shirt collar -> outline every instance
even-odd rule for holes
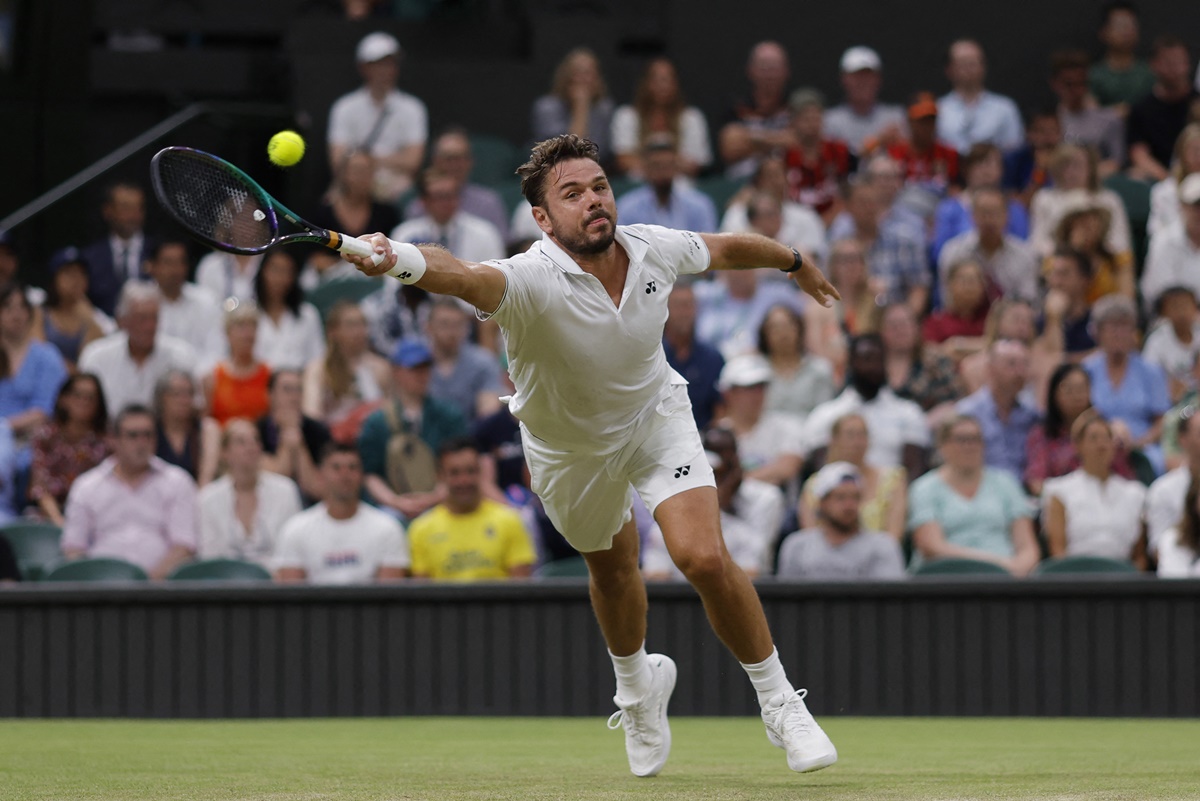
[[[553,263],[565,273],[584,274],[584,272],[570,255],[547,234],[543,232],[543,237],[541,241],[541,252],[550,258]],[[628,233],[624,226],[617,226],[615,240],[626,252],[632,266],[643,261],[650,244],[638,236]]]

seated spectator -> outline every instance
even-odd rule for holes
[[[320,314],[313,305],[304,301],[304,294],[298,282],[296,257],[286,248],[276,248],[267,252],[255,277],[254,290],[259,313],[254,355],[258,360],[267,364],[271,369],[290,368],[300,369],[323,356],[325,348],[324,334]]]
[[[789,306],[773,306],[764,318],[759,330],[758,351],[768,362],[772,373],[766,395],[766,411],[789,415],[801,422],[818,405],[831,399],[835,395],[832,365],[825,359],[807,352],[805,317]]]
[[[784,154],[790,198],[813,209],[827,221],[831,220],[838,210],[838,186],[850,173],[853,165],[849,151],[845,143],[824,138],[823,133],[824,98],[816,89],[802,88],[792,93],[789,99],[790,125],[793,141]]]
[[[566,54],[556,67],[549,93],[537,99],[532,108],[531,130],[534,141],[542,141],[558,135],[571,133],[597,143],[601,164],[609,164],[613,158],[611,135],[614,106],[602,75],[599,60],[593,51],[585,47],[577,47]],[[453,252],[461,258],[460,251],[452,248]]]
[[[1179,193],[1181,224],[1161,230],[1151,238],[1140,283],[1141,294],[1146,303],[1151,304],[1169,286],[1186,286],[1200,296],[1200,172],[1186,177],[1180,184]]]
[[[767,387],[772,378],[771,366],[762,355],[754,353],[736,356],[728,361],[722,371],[718,386],[722,393],[724,416],[717,422],[735,435],[741,466],[746,476],[787,490],[799,476],[803,460],[801,420],[791,415],[766,410],[765,403]]]
[[[713,156],[707,123],[703,114],[698,108],[688,105],[681,91],[676,69],[672,61],[665,57],[656,57],[648,63],[638,82],[632,103],[617,107],[612,118],[612,144],[616,159],[617,172],[637,179],[647,174],[643,158],[644,149],[650,141],[664,134],[677,143],[678,169],[682,175],[693,177],[713,163]]]
[[[720,157],[726,166],[726,174],[732,178],[745,178],[754,172],[760,160],[793,145],[793,135],[789,125],[790,117],[787,92],[790,76],[788,56],[782,45],[774,41],[764,41],[756,44],[751,50],[746,69],[749,88],[747,95],[737,101],[727,115],[719,134]]]
[[[943,199],[935,208],[932,248],[933,258],[940,260],[942,250],[949,241],[974,229],[977,223],[972,212],[973,204],[978,193],[985,189],[1000,190],[1003,173],[1003,161],[1000,149],[991,144],[979,144],[972,147],[962,158],[961,166],[964,183],[963,190]],[[1029,220],[1027,211],[1018,200],[1006,198],[1002,196],[1006,211],[1003,233],[1024,241],[1029,235]]]
[[[31,455],[27,447],[30,439],[51,417],[59,390],[67,377],[67,367],[55,346],[34,338],[32,328],[33,310],[21,284],[10,284],[0,288],[0,417],[7,421],[13,436],[22,450],[19,462],[20,469],[28,469]]]
[[[1108,210],[1080,198],[1080,203],[1072,207],[1064,213],[1055,231],[1054,249],[1069,248],[1086,256],[1091,263],[1092,276],[1087,295],[1089,303],[1093,303],[1101,297],[1116,293],[1132,299],[1135,293],[1135,282],[1132,256],[1128,253],[1123,254],[1112,251],[1107,242],[1111,226],[1111,217]]]
[[[495,189],[469,182],[474,165],[470,137],[465,128],[451,127],[442,131],[433,142],[430,161],[430,166],[434,171],[449,175],[456,181],[459,188],[459,208],[463,211],[485,220],[495,226],[504,240],[508,242],[508,213],[503,200]],[[406,219],[421,217],[426,213],[420,196],[412,199],[403,211]],[[364,233],[389,230],[396,225],[394,221],[390,226],[372,228]]]
[[[1132,300],[1114,295],[1100,299],[1093,308],[1093,319],[1098,350],[1081,362],[1091,378],[1092,404],[1100,414],[1111,420],[1118,439],[1131,450],[1141,449],[1159,475],[1164,471],[1163,453],[1159,442],[1162,432],[1163,416],[1171,407],[1165,375],[1160,368],[1146,361],[1137,350],[1137,312]]]
[[[859,508],[861,525],[867,530],[886,532],[898,542],[904,537],[907,514],[907,478],[904,468],[899,466],[881,468],[870,464],[866,458],[870,441],[866,420],[859,414],[851,413],[837,420],[833,425],[827,458],[828,466],[835,464],[849,465],[857,471],[857,482],[861,491]],[[820,499],[815,491],[816,477],[812,476],[806,481],[802,489],[799,505],[799,521],[803,529],[817,528],[820,517]]]
[[[961,558],[992,562],[1018,577],[1027,575],[1039,561],[1039,551],[1032,525],[1033,507],[1011,473],[985,465],[984,434],[977,419],[972,417],[956,416],[946,421],[939,430],[938,443],[943,465],[913,481],[909,491],[909,525],[916,550],[912,563],[914,567],[927,560]]]
[[[667,319],[664,325],[663,348],[669,366],[687,380],[687,390],[698,429],[705,430],[713,418],[720,396],[716,385],[725,361],[718,350],[696,338],[697,303],[694,280],[687,276],[680,276],[667,298]]]
[[[93,373],[100,379],[109,408],[118,410],[132,404],[147,405],[153,402],[155,388],[160,380],[168,371],[194,369],[196,362],[195,350],[185,342],[158,332],[160,302],[158,289],[154,285],[141,282],[129,282],[123,287],[117,307],[117,317],[121,330],[96,341],[85,347],[80,356],[78,370]]]
[[[196,556],[201,559],[235,559],[254,562],[269,568],[283,525],[302,509],[298,487],[290,478],[260,468],[263,452],[257,428],[248,419],[236,418],[229,421],[222,434],[221,451],[226,473],[200,490],[198,497],[199,521],[199,544]]]
[[[366,416],[379,407],[388,390],[390,380],[387,362],[370,350],[365,315],[356,305],[348,301],[338,301],[329,312],[326,319],[326,348],[324,356],[309,363],[304,372],[303,414],[327,425],[336,441],[354,442]]]
[[[1100,161],[1097,167],[1102,178],[1117,172],[1125,163],[1124,121],[1122,115],[1112,108],[1097,105],[1088,90],[1088,76],[1089,58],[1086,52],[1079,50],[1061,50],[1052,54],[1050,61],[1050,87],[1058,99],[1057,110],[1058,118],[1061,123],[1064,141],[1090,148],[1098,153]]]
[[[214,479],[219,466],[220,426],[214,419],[203,415],[199,402],[202,397],[198,383],[191,374],[180,370],[173,370],[163,375],[155,389],[153,409],[156,417],[156,455],[166,463],[183,468],[202,488]]]
[[[1191,123],[1184,128],[1177,141],[1174,150],[1174,156],[1168,176],[1155,184],[1151,190],[1151,211],[1146,226],[1146,233],[1152,239],[1168,229],[1182,224],[1180,189],[1184,180],[1192,174],[1200,173],[1200,123]]]
[[[1053,370],[1063,361],[1062,341],[1055,334],[1043,332],[1039,337],[1037,332],[1035,311],[1030,303],[1022,299],[1001,298],[993,304],[986,323],[982,350],[964,358],[959,364],[959,372],[967,393],[974,393],[987,384],[989,373],[989,353],[992,346],[999,340],[1013,340],[1024,344],[1030,351],[1030,365],[1028,387],[1031,399],[1045,397],[1045,387]]]
[[[1085,412],[1073,423],[1071,435],[1080,459],[1080,467],[1067,475],[1046,480],[1043,491],[1042,525],[1048,541],[1050,556],[1089,555],[1134,562],[1144,568],[1141,513],[1147,489],[1142,483],[1113,474],[1111,467],[1116,451],[1115,441],[1109,423],[1096,412]]]
[[[1087,372],[1078,364],[1069,363],[1058,366],[1051,377],[1045,404],[1045,412],[1042,422],[1030,429],[1025,445],[1026,465],[1023,478],[1026,488],[1035,497],[1042,496],[1045,481],[1067,475],[1080,467],[1080,456],[1071,435],[1076,420],[1091,407],[1091,383]],[[1128,478],[1134,477],[1124,447],[1118,442],[1115,448],[1110,468],[1113,473]]]
[[[404,340],[392,355],[391,396],[365,420],[358,438],[358,446],[365,471],[366,497],[379,506],[398,513],[411,521],[444,499],[446,489],[437,484],[435,455],[445,440],[466,434],[466,421],[454,407],[434,399],[429,392],[434,356],[422,340]]]
[[[840,384],[845,371],[847,354],[847,337],[878,331],[881,303],[887,302],[884,293],[886,287],[882,279],[869,276],[863,244],[854,239],[845,239],[832,243],[828,265],[829,279],[838,291],[842,300],[829,307],[811,305],[804,309],[813,352],[823,356],[834,366],[836,383]]]
[[[1021,144],[1023,131],[1019,112],[1014,102],[1007,97],[985,90],[986,63],[982,47],[975,40],[959,39],[952,43],[947,52],[946,75],[952,87],[951,91],[939,100],[938,134],[940,138],[965,155],[973,145],[983,142],[995,145],[1002,150],[1013,150]]]
[[[1057,111],[1053,109],[1037,109],[1030,114],[1026,129],[1026,141],[1020,148],[1007,154],[1004,158],[1004,188],[1013,192],[1015,200],[1027,208],[1032,197],[1037,191],[1050,185],[1052,181],[1050,169],[1053,156],[1057,148],[1064,140],[1061,123]]]
[[[136,184],[122,181],[106,186],[101,211],[107,232],[105,238],[97,241],[85,248],[81,255],[88,268],[88,288],[89,298],[93,305],[106,315],[113,315],[121,290],[126,283],[143,279],[143,265],[154,244],[145,236],[145,191]]]
[[[164,579],[178,566],[194,557],[197,545],[196,485],[186,472],[155,457],[155,422],[153,413],[144,406],[130,405],[117,414],[112,427],[113,455],[77,478],[68,496],[61,542],[62,551],[68,559],[110,557],[138,564],[153,579]]]
[[[390,231],[400,223],[400,217],[394,204],[375,201],[373,195],[376,166],[376,160],[367,149],[348,149],[338,162],[332,165],[333,181],[319,203],[312,211],[310,219],[315,225],[353,237],[380,231]],[[357,270],[334,251],[324,248],[314,248],[309,254],[303,270],[299,275],[298,286],[305,291],[310,291],[335,278],[358,276]],[[294,276],[291,283],[298,282]]]
[[[18,582],[22,579],[15,553],[6,538],[0,533],[0,584],[6,584]]]
[[[1126,135],[1132,176],[1157,181],[1166,179],[1174,145],[1178,137],[1188,122],[1194,101],[1199,94],[1193,85],[1190,55],[1186,43],[1175,35],[1165,34],[1157,37],[1152,45],[1150,67],[1154,74],[1155,81],[1150,93],[1131,105],[1127,120]]]
[[[797,247],[802,253],[815,254],[814,258],[821,259],[828,250],[826,238],[825,224],[819,215],[806,205],[790,200],[786,167],[781,157],[765,157],[759,163],[750,180],[731,198],[721,219],[720,228],[721,232],[741,232],[750,230],[749,213],[749,199],[763,192],[779,201],[782,212],[782,220],[779,231],[774,238]]]
[[[778,487],[746,476],[743,469],[736,436],[730,428],[716,425],[703,433],[703,440],[706,454],[713,469],[718,495],[722,537],[733,561],[751,577],[771,574],[777,544],[784,518],[785,503],[784,494]],[[643,573],[648,580],[684,580],[684,574],[673,564],[658,526],[654,526],[651,532],[654,536],[647,538],[643,556]]]
[[[882,81],[882,62],[875,50],[865,46],[854,46],[844,52],[840,60],[841,85],[845,94],[843,103],[828,110],[824,120],[824,134],[828,139],[844,142],[855,156],[861,156],[879,145],[886,146],[904,140],[907,130],[905,115],[900,107],[879,102],[879,93]]]
[[[886,146],[886,152],[899,163],[907,185],[924,190],[936,197],[940,197],[959,180],[959,159],[957,151],[939,140],[937,134],[938,105],[932,93],[922,92],[914,96],[907,109],[909,141],[899,141]]]
[[[1160,321],[1149,333],[1142,348],[1142,355],[1150,363],[1159,366],[1167,377],[1169,394],[1174,404],[1186,393],[1197,388],[1192,369],[1200,352],[1200,311],[1195,294],[1188,287],[1169,287],[1160,294],[1155,305],[1155,312]]]
[[[1192,420],[1198,408],[1195,396],[1190,396],[1168,413],[1164,427],[1163,448],[1168,455],[1167,466],[1171,469],[1151,484],[1147,492],[1144,516],[1147,528],[1147,551],[1153,556],[1159,549],[1164,533],[1178,523],[1184,512],[1184,497],[1193,476],[1200,475],[1200,424]]]
[[[20,493],[17,480],[19,463],[18,462],[19,453],[10,426],[4,421],[0,419],[0,524],[16,519],[24,506],[24,499],[18,497]]]
[[[150,252],[147,268],[151,280],[159,290],[159,309],[158,330],[160,334],[180,340],[192,347],[204,367],[209,366],[225,354],[226,343],[222,333],[222,300],[208,290],[187,280],[190,269],[188,245],[180,239],[166,239],[157,243]]]
[[[718,349],[727,360],[735,355],[755,350],[757,333],[763,319],[770,308],[781,303],[803,311],[803,301],[794,283],[762,279],[763,269],[748,270],[720,271],[713,280],[697,282],[694,287],[699,306],[696,328],[696,335],[698,339]]]
[[[196,284],[223,302],[231,298],[241,301],[253,301],[257,299],[254,293],[254,281],[264,258],[262,254],[254,255],[234,254],[222,251],[212,251],[201,258],[197,264],[195,278]]]
[[[644,141],[640,153],[640,164],[646,183],[622,195],[617,201],[621,221],[626,224],[654,224],[676,229],[715,233],[717,227],[716,207],[708,196],[680,179],[682,174],[675,140],[668,135],[657,135]]]
[[[817,581],[846,580],[852,581],[901,579],[906,577],[903,556],[898,541],[888,534],[866,526],[862,519],[864,488],[859,469],[846,462],[831,462],[815,474],[808,484],[817,504],[816,523],[787,536],[781,546],[777,576],[782,579]]]
[[[990,467],[1005,470],[1018,482],[1023,478],[1026,466],[1026,444],[1030,432],[1039,421],[1041,416],[1034,403],[1025,392],[1030,374],[1031,356],[1029,348],[1020,341],[1010,340],[997,340],[987,349],[988,367],[988,379],[985,386],[958,402],[955,408],[959,415],[971,416],[978,420],[984,437],[985,463]]]
[[[446,499],[413,521],[408,532],[412,555],[412,576],[443,581],[473,581],[528,577],[537,559],[531,538],[519,515],[508,506],[482,496],[480,475],[480,454],[472,441],[464,438],[451,438],[442,443],[438,453],[438,478],[446,488]]]
[[[898,397],[887,385],[888,378],[882,341],[878,335],[867,334],[856,337],[851,343],[849,353],[849,369],[846,389],[834,399],[818,406],[804,423],[803,444],[808,460],[815,465],[823,465],[826,461],[834,423],[847,414],[858,413],[865,419],[873,435],[866,460],[878,467],[904,466],[908,475],[916,476],[924,473],[929,434],[924,413],[916,403]]]
[[[329,165],[334,171],[350,151],[366,150],[375,158],[375,170],[372,195],[380,202],[393,203],[411,186],[424,159],[428,128],[428,114],[424,103],[416,97],[397,88],[402,51],[399,42],[389,34],[376,31],[365,36],[356,47],[356,62],[363,84],[360,88],[339,98],[330,108],[327,134]]]
[[[988,282],[983,269],[976,261],[964,259],[951,264],[946,271],[944,306],[924,319],[922,330],[925,342],[942,346],[944,352],[955,358],[979,351],[990,306],[988,294]]]
[[[48,279],[46,295],[42,304],[33,308],[32,336],[55,347],[69,369],[73,369],[84,346],[104,336],[106,332],[101,326],[101,320],[112,326],[112,321],[92,306],[87,296],[88,278],[87,265],[79,251],[74,248],[67,248],[54,253],[47,267]]]
[[[424,335],[432,303],[430,294],[416,285],[403,284],[397,281],[386,281],[383,286],[360,303],[359,307],[368,320],[370,342],[377,353],[392,353],[400,340],[412,338],[418,338]]]
[[[1130,107],[1148,95],[1156,82],[1154,73],[1146,62],[1135,57],[1139,41],[1139,23],[1137,13],[1132,3],[1119,1],[1105,4],[1101,13],[1101,26],[1098,37],[1105,49],[1102,57],[1089,68],[1088,75],[1088,87],[1092,96],[1099,105],[1112,108],[1123,117],[1127,115]]]
[[[892,303],[883,308],[880,333],[883,346],[888,387],[900,398],[913,401],[923,410],[936,416],[939,408],[960,399],[965,393],[953,360],[936,347],[927,347],[921,335],[916,316],[906,303]]]
[[[803,238],[796,240],[786,239],[793,233],[785,226],[783,202],[768,192],[756,192],[748,196],[746,203],[746,231],[752,232],[794,248],[801,253],[816,261],[823,261],[825,254],[825,237],[811,237],[806,234]],[[789,277],[782,273],[766,271],[768,279],[783,283],[790,283]]]
[[[922,196],[916,205],[909,203],[913,193],[904,193],[904,177],[900,163],[882,151],[862,158],[856,174],[860,180],[866,180],[878,188],[878,199],[883,210],[878,222],[879,227],[904,238],[924,242],[927,232],[928,200]],[[856,236],[856,225],[854,219],[847,211],[841,211],[832,221],[829,227],[829,239],[836,240]]]
[[[1068,212],[1084,206],[1104,208],[1110,215],[1110,228],[1104,241],[1109,251],[1123,261],[1131,259],[1131,244],[1129,220],[1121,199],[1114,191],[1102,187],[1099,182],[1095,154],[1086,148],[1071,144],[1062,144],[1055,152],[1050,164],[1053,186],[1044,188],[1034,194],[1030,206],[1030,243],[1042,256],[1051,253],[1055,245],[1055,234],[1062,219]]]
[[[1157,574],[1159,578],[1192,578],[1200,576],[1200,473],[1190,473],[1188,477],[1186,492],[1181,500],[1182,514],[1176,517],[1177,522],[1164,530],[1158,539],[1157,556]]]
[[[289,478],[299,486],[303,498],[307,501],[322,497],[323,489],[317,464],[322,451],[331,438],[328,428],[321,422],[302,414],[302,375],[299,370],[284,369],[273,372],[268,383],[268,412],[257,420],[257,427],[263,451],[262,468]]]
[[[330,442],[324,450],[319,463],[325,492],[323,502],[292,517],[283,524],[271,561],[276,581],[283,583],[305,582],[318,585],[344,585],[401,579],[409,573],[410,557],[403,527],[392,517],[359,500],[365,483],[362,460],[353,445]]]
[[[467,340],[473,322],[465,306],[455,298],[442,296],[434,300],[427,325],[428,340],[433,356],[433,368],[429,389],[430,397],[453,407],[468,424],[499,409],[501,391],[499,363],[495,355],[484,348]]]
[[[225,312],[224,327],[227,340],[228,358],[218,362],[202,381],[202,387],[206,401],[207,413],[222,426],[234,418],[257,419],[267,411],[269,405],[267,386],[271,373],[271,367],[255,358],[255,349],[259,312],[254,303],[240,303]]]
[[[501,233],[495,226],[483,219],[462,210],[460,206],[460,185],[456,179],[445,173],[439,173],[430,169],[422,173],[418,185],[418,193],[427,213],[423,216],[407,220],[391,231],[390,238],[398,242],[438,244],[449,249],[459,258],[472,262],[504,258],[506,251]]]
[[[972,227],[946,241],[938,257],[939,281],[944,287],[949,280],[949,266],[966,261],[975,261],[982,269],[987,281],[986,296],[989,301],[1001,297],[1018,298],[1033,301],[1039,297],[1038,274],[1038,256],[1032,247],[1008,231],[1010,203],[999,190],[991,188],[979,188],[972,193],[970,210]]]
[[[78,476],[93,468],[110,455],[110,444],[107,439],[108,429],[108,415],[102,388],[94,374],[76,373],[67,379],[58,394],[52,418],[33,438],[31,443],[32,457],[29,497],[46,520],[61,527],[64,523],[63,511],[70,488]]]
[[[860,243],[865,251],[869,275],[876,280],[884,302],[904,301],[908,303],[919,316],[923,314],[929,301],[930,286],[932,281],[923,241],[893,228],[885,228],[881,224],[884,209],[882,188],[875,182],[859,178],[846,183],[846,209],[854,225],[854,238]]]
[[[1056,340],[1058,350],[1075,359],[1081,358],[1096,347],[1091,330],[1091,303],[1089,296],[1093,273],[1092,259],[1069,247],[1059,246],[1048,260],[1045,273],[1047,290],[1043,306],[1043,318],[1040,326],[1045,335]]]

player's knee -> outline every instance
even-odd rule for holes
[[[722,548],[715,548],[693,549],[679,555],[676,560],[677,566],[691,584],[698,586],[718,584],[724,581],[728,566],[728,561]]]

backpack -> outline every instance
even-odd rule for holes
[[[387,443],[386,458],[386,478],[392,490],[398,494],[432,491],[436,484],[437,465],[434,453],[403,416],[394,402],[383,405],[383,411],[391,432]]]

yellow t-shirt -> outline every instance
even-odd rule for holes
[[[428,576],[436,580],[466,581],[508,578],[510,568],[536,563],[536,556],[532,541],[520,517],[514,510],[489,499],[483,499],[476,511],[465,515],[456,515],[440,504],[414,520],[408,529],[413,575]]]

